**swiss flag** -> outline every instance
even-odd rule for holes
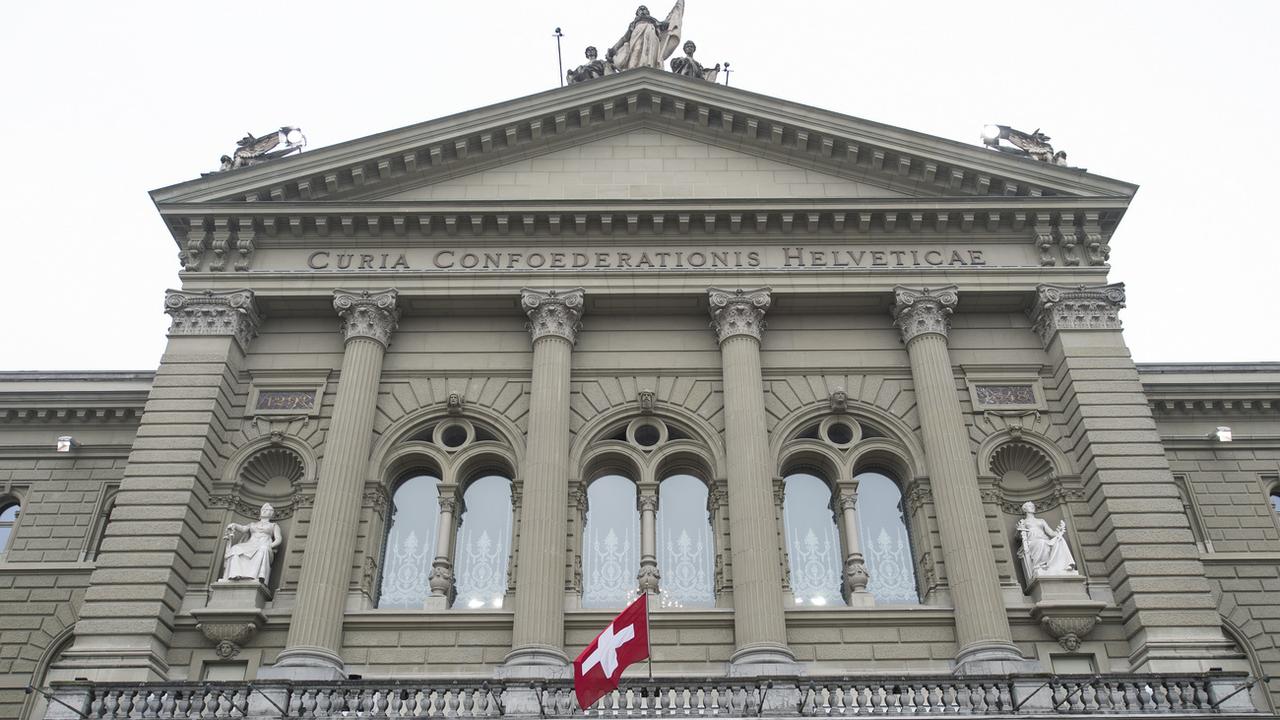
[[[618,688],[622,672],[628,665],[649,658],[649,647],[647,605],[647,594],[641,594],[639,598],[622,611],[582,652],[574,662],[574,689],[580,708],[585,709],[604,695]]]

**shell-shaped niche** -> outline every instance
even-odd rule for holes
[[[305,466],[302,459],[294,452],[286,448],[275,447],[262,450],[256,453],[244,463],[239,475],[239,485],[246,496],[262,500],[283,499],[293,495],[305,474]]]
[[[1024,442],[1013,441],[1003,444],[992,453],[990,460],[991,471],[999,480],[1000,487],[1007,492],[1016,493],[1031,491],[1044,486],[1052,479],[1054,468],[1051,460],[1044,452],[1035,446]]]

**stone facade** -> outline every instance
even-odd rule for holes
[[[398,131],[158,190],[152,194],[183,255],[182,289],[165,299],[173,330],[156,374],[0,374],[0,512],[10,499],[21,508],[0,568],[0,716],[129,717],[134,710],[189,717],[194,704],[259,717],[439,711],[516,716],[571,715],[565,664],[613,617],[595,534],[609,501],[597,480],[624,477],[631,493],[612,522],[624,591],[654,590],[653,673],[665,697],[725,715],[849,713],[879,707],[1005,714],[1269,711],[1280,687],[1236,689],[1280,669],[1273,591],[1280,587],[1280,520],[1268,503],[1280,482],[1280,369],[1274,366],[1135,366],[1118,324],[1125,291],[1110,279],[1105,250],[1135,186],[666,74],[637,70]],[[285,538],[267,583],[229,609],[219,578],[226,523],[250,520],[269,501]],[[1015,525],[1026,500],[1053,526],[1062,520],[1080,571],[1055,592],[1022,576]],[[706,539],[695,563],[680,567],[666,524],[682,504],[665,496],[673,477],[695,477]],[[796,531],[806,477],[821,496],[812,542]],[[488,528],[484,594],[466,595],[478,572],[471,528]],[[495,477],[505,500],[483,500],[476,487]],[[422,476],[431,499],[410,501],[404,488]],[[68,707],[21,690],[29,683],[52,690]],[[642,705],[643,668],[626,675]],[[1209,436],[1219,425],[1233,428],[1230,444]]]

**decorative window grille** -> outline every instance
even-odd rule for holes
[[[638,584],[640,529],[635,484],[623,476],[612,475],[599,478],[590,484],[587,491],[588,508],[583,543],[583,584],[582,605],[588,608],[615,608],[624,606],[638,595]]]
[[[861,545],[870,578],[867,588],[879,604],[919,604],[919,599],[909,533],[906,522],[901,491],[893,480],[879,473],[867,472],[858,475],[857,508]]]
[[[659,486],[659,510],[657,516],[657,546],[658,566],[661,574],[660,599],[661,607],[713,607],[715,603],[714,580],[715,550],[709,512],[707,487],[700,479],[687,475],[677,475],[665,479]]]
[[[784,525],[787,535],[792,589],[797,606],[824,606],[845,604],[841,592],[842,550],[831,506],[831,491],[824,481],[813,475],[798,473],[785,478],[784,503]]]
[[[430,594],[429,583],[435,551],[439,510],[437,478],[426,475],[417,475],[402,481],[395,489],[392,500],[392,515],[384,551],[381,588],[378,606],[382,608],[422,609],[426,597]]]
[[[454,566],[456,595],[452,607],[472,609],[503,607],[507,584],[507,576],[512,524],[511,480],[500,476],[486,476],[473,481],[467,488],[463,497],[465,509],[459,520],[456,537]]]

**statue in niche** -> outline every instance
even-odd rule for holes
[[[1025,516],[1018,522],[1016,527],[1020,535],[1022,547],[1018,554],[1022,561],[1027,581],[1031,582],[1041,575],[1068,576],[1078,575],[1075,560],[1067,543],[1065,520],[1061,520],[1056,528],[1051,528],[1047,522],[1035,515],[1036,506],[1031,502],[1026,502],[1021,506]]]
[[[661,70],[665,61],[669,58],[679,44],[685,0],[678,0],[664,21],[660,22],[650,15],[648,7],[640,5],[625,34],[605,53],[610,72],[620,72],[637,68],[648,67]]]
[[[229,542],[224,554],[223,572],[220,581],[246,580],[256,580],[265,585],[269,583],[272,559],[276,550],[283,542],[280,526],[271,520],[275,513],[274,508],[265,502],[261,507],[258,521],[245,525],[233,523],[227,525],[224,536]],[[243,542],[230,543],[243,532],[249,535]]]
[[[601,77],[605,74],[605,62],[598,59],[598,50],[593,46],[588,46],[585,51],[585,56],[588,62],[568,71],[566,75],[567,84],[573,84]]]
[[[682,46],[686,56],[672,59],[670,65],[672,73],[716,83],[721,66],[718,62],[714,68],[706,68],[692,57],[696,50],[696,43],[688,41]]]

